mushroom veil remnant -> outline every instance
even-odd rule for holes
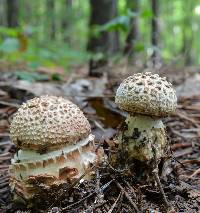
[[[68,182],[81,177],[90,166],[90,164],[96,164],[98,157],[98,153],[95,152],[94,137],[91,133],[90,125],[83,113],[75,104],[61,97],[49,96],[40,96],[42,97],[32,99],[23,104],[15,114],[11,123],[10,132],[12,142],[17,146],[18,150],[11,162],[10,171],[11,176],[10,183],[11,189],[19,195],[26,199],[33,197],[38,191],[38,186],[44,186],[46,188]],[[90,174],[83,178],[89,178]]]
[[[161,118],[169,115],[175,111],[177,104],[177,100],[175,92],[172,87],[171,83],[167,82],[165,77],[163,78],[159,77],[159,75],[147,72],[145,73],[138,73],[131,76],[126,79],[122,82],[117,90],[115,100],[116,104],[123,110],[129,113],[127,118],[125,122],[125,126],[121,132],[118,139],[119,141],[119,146],[125,157],[127,162],[131,162],[134,158],[142,162],[150,163],[153,159],[158,160],[163,156],[166,145],[166,136],[163,122],[162,122]]]

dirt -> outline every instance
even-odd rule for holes
[[[83,77],[83,75],[78,74],[68,75],[67,80],[60,82],[54,82],[50,81],[40,83],[36,82],[20,84],[19,80],[9,75],[0,79],[0,212],[68,212],[72,213],[79,212],[83,213],[95,212],[99,213],[104,212],[110,213],[115,212],[147,212],[151,213],[166,212],[166,207],[164,204],[160,191],[154,181],[149,181],[141,180],[127,169],[116,170],[106,161],[96,168],[96,173],[93,180],[72,185],[64,185],[58,189],[42,191],[40,195],[43,199],[39,198],[33,207],[25,205],[13,203],[9,187],[9,177],[8,168],[10,164],[10,160],[16,148],[11,142],[9,136],[9,125],[13,114],[17,109],[21,103],[37,95],[55,92],[59,95],[65,96],[77,104],[83,111],[91,123],[92,131],[96,138],[96,144],[103,146],[105,153],[109,156],[112,150],[117,150],[117,145],[115,142],[115,136],[120,126],[125,118],[126,114],[118,109],[114,102],[114,96],[117,86],[121,82],[121,78],[113,77],[105,75],[100,79]],[[159,174],[164,191],[173,210],[167,212],[196,213],[200,212],[200,114],[200,95],[191,93],[192,90],[184,88],[184,94],[179,94],[178,107],[177,112],[164,120],[167,130],[170,151],[170,155],[162,163]],[[180,71],[168,72],[168,78],[177,83],[178,89],[182,85],[186,85],[185,81],[194,71],[187,71],[186,67],[184,73],[184,79]],[[44,83],[49,85],[43,91]],[[159,72],[165,73],[167,69],[164,69]]]

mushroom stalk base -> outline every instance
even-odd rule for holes
[[[128,115],[123,128],[118,137],[119,145],[122,155],[126,163],[131,163],[135,160],[146,163],[150,162],[154,160],[159,160],[163,155],[165,150],[166,142],[166,136],[164,126],[162,120],[156,117],[152,117],[144,115],[137,114],[135,115]]]
[[[88,137],[78,142],[74,145],[69,145],[65,147],[62,147],[58,150],[49,152],[44,154],[40,154],[34,151],[19,150],[12,160],[12,164],[10,167],[10,173],[11,177],[10,182],[11,189],[22,195],[25,199],[29,199],[32,195],[39,191],[38,189],[42,186],[50,188],[54,185],[58,185],[72,181],[79,178],[84,174],[87,169],[89,169],[91,164],[97,163],[98,159],[98,153],[95,152],[94,137],[91,133]],[[83,179],[90,179],[91,174],[87,174]]]

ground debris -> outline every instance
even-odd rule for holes
[[[129,178],[122,172],[116,171],[106,164],[98,168],[98,173],[94,180],[75,185],[69,189],[62,189],[62,197],[52,194],[55,203],[47,205],[48,209],[41,209],[41,212],[63,212],[72,213],[79,212],[84,213],[95,212],[100,213],[104,212],[108,213],[139,212],[164,212],[164,207],[160,193],[157,187],[154,185],[137,182],[136,177]],[[193,96],[180,98],[177,112],[165,120],[168,135],[170,142],[173,161],[166,164],[165,173],[166,178],[162,182],[166,195],[170,203],[177,212],[198,212],[200,201],[200,172],[199,168],[200,162],[200,96]],[[61,90],[66,93],[70,87],[73,91],[78,91],[76,102],[88,117],[92,127],[93,134],[96,134],[96,142],[104,147],[106,153],[108,154],[116,145],[114,138],[117,128],[123,120],[125,114],[118,109],[114,103],[114,99],[108,95],[113,96],[112,85],[109,84],[109,89],[105,88],[108,82],[104,78],[101,85],[100,92],[97,87],[98,81],[93,79],[92,83],[88,80],[85,81],[77,80],[65,85]],[[33,96],[26,91],[16,88],[12,89],[8,89],[9,86],[0,86],[1,90],[0,95],[1,99],[0,104],[0,210],[7,212],[30,212],[28,209],[14,208],[11,199],[9,187],[9,178],[8,169],[13,152],[15,148],[10,141],[9,136],[9,125],[12,115],[23,101]],[[17,91],[13,95],[13,90]],[[60,90],[61,86],[56,88]],[[94,89],[94,93],[90,92]]]

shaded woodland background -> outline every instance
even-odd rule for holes
[[[4,61],[12,63],[25,63],[30,69],[34,70],[41,66],[49,67],[53,68],[58,66],[69,72],[71,66],[85,64],[89,62],[89,75],[98,75],[103,72],[96,69],[109,64],[116,64],[127,58],[129,64],[142,68],[147,66],[160,68],[161,64],[171,64],[179,66],[186,65],[199,65],[200,61],[200,45],[199,41],[200,29],[200,0],[194,0],[187,1],[179,0],[168,1],[164,0],[103,0],[99,1],[91,0],[61,0],[57,1],[53,0],[38,0],[34,1],[20,0],[0,0],[0,54],[1,62]]]
[[[9,165],[16,148],[12,143],[9,136],[9,128],[12,117],[22,103],[33,97],[46,94],[51,95],[62,96],[77,104],[87,117],[91,125],[92,132],[95,136],[96,145],[103,147],[107,157],[113,151],[117,151],[117,146],[115,138],[119,128],[125,119],[126,114],[117,107],[114,100],[116,89],[124,78],[137,72],[150,71],[166,77],[173,85],[176,91],[178,99],[178,107],[174,114],[164,119],[170,147],[170,159],[166,161],[160,172],[160,176],[164,190],[170,203],[177,212],[195,213],[200,211],[200,104],[200,41],[200,0],[56,0],[0,0],[0,212],[20,212],[27,210],[27,206],[14,206],[9,186]],[[80,212],[117,213],[138,212],[166,212],[159,189],[152,184],[137,182],[137,177],[128,178],[125,173],[113,170],[107,164],[98,168],[94,180],[72,187],[68,192],[63,194],[62,189],[51,196],[53,204],[42,199],[41,212],[67,212],[71,213]],[[99,195],[103,195],[104,202],[99,203]]]

